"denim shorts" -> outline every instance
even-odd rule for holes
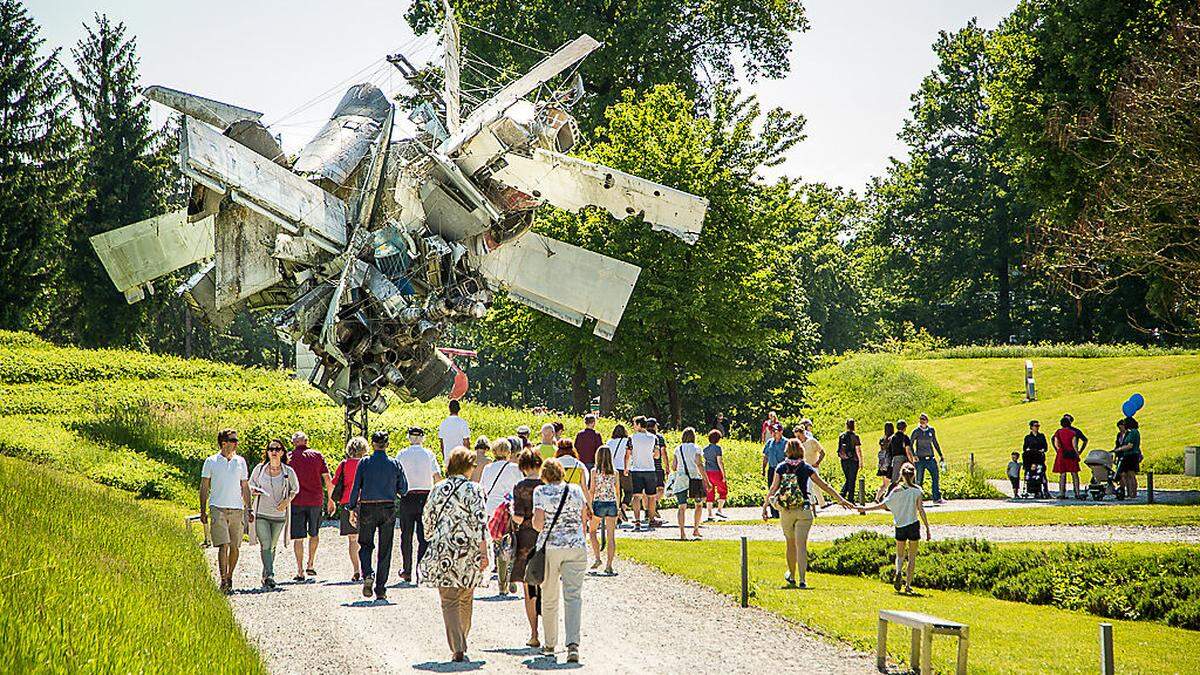
[[[596,517],[616,517],[618,514],[617,503],[614,501],[594,501],[592,505],[593,512]]]

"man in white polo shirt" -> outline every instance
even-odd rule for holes
[[[254,517],[252,512],[246,461],[237,452],[238,439],[236,430],[224,429],[219,432],[217,438],[219,452],[207,458],[203,464],[199,494],[201,523],[210,523],[211,542],[218,547],[218,559],[221,578],[220,589],[225,593],[232,592],[232,576],[237,563],[245,525],[243,518],[248,518],[248,523],[253,523]]]
[[[468,423],[459,415],[461,405],[458,400],[449,400],[449,414],[439,426],[438,433],[442,461],[443,465],[447,462],[449,453],[455,448],[460,446],[470,448],[470,431]]]
[[[401,550],[403,565],[400,579],[407,583],[412,583],[415,566],[412,548],[413,534],[417,537],[416,564],[424,555],[428,546],[422,516],[429,493],[435,483],[441,480],[441,473],[436,459],[431,451],[422,446],[425,431],[419,427],[413,427],[408,430],[409,446],[398,453],[395,458],[403,470],[408,482],[408,490],[399,500],[397,515],[401,529]]]
[[[660,455],[655,435],[647,432],[644,428],[646,417],[638,416],[633,419],[634,434],[630,438],[630,448],[627,452],[628,461],[625,466],[626,475],[631,477],[634,519],[634,532],[641,528],[641,509],[644,502],[647,515],[646,530],[649,531],[652,522],[657,518],[656,497],[658,482],[655,466]]]

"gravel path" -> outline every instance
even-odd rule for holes
[[[931,528],[934,540],[972,538],[983,539],[995,542],[1048,542],[1093,543],[1128,542],[1200,544],[1200,527],[1062,526],[954,526],[938,525]],[[736,540],[745,535],[751,540],[783,541],[783,532],[775,521],[769,524],[755,525],[723,525],[700,528],[704,538],[718,540]],[[810,533],[810,541],[830,541],[860,531],[872,531],[889,536],[894,535],[894,528],[887,525],[822,525],[819,516]],[[633,538],[678,539],[678,528],[664,527],[648,532],[633,533],[623,530],[619,535]]]
[[[449,663],[438,598],[434,589],[392,586],[385,605],[363,600],[360,584],[351,584],[345,543],[333,527],[324,527],[317,560],[318,581],[301,584],[286,582],[273,592],[258,591],[261,570],[258,547],[243,546],[230,602],[236,617],[274,673],[312,673],[383,672],[412,669],[440,672],[475,671],[510,672],[578,668],[593,672],[692,672],[759,673],[777,671],[783,663],[804,663],[804,671],[828,673],[875,673],[872,656],[821,640],[812,633],[761,610],[739,608],[727,598],[706,588],[627,561],[619,561],[617,577],[588,577],[584,585],[581,665],[565,664],[565,651],[550,660],[525,647],[528,629],[520,600],[496,598],[494,586],[477,590],[467,664]],[[294,562],[292,552],[281,547],[277,554],[278,579],[290,578]],[[216,549],[208,550],[215,577]]]

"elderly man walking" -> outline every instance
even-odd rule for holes
[[[408,485],[404,471],[399,462],[386,455],[390,436],[384,431],[375,431],[371,438],[373,453],[358,464],[348,506],[351,510],[351,521],[358,528],[360,565],[363,573],[363,596],[368,597],[375,596],[377,600],[386,601],[386,586],[390,569],[395,527],[395,501],[407,492]],[[376,549],[376,534],[378,538],[377,567],[372,566],[372,554]]]
[[[239,556],[239,552],[246,524],[254,521],[248,479],[248,470],[244,458],[237,454],[238,434],[234,429],[224,429],[218,433],[217,440],[219,451],[206,459],[202,468],[199,496],[201,523],[210,525],[211,542],[218,547],[218,560],[221,579],[220,588],[223,593],[232,592],[232,578]]]
[[[408,484],[408,490],[400,500],[398,516],[401,530],[402,580],[407,583],[413,582],[414,562],[418,563],[427,551],[428,541],[422,520],[422,514],[433,485],[441,480],[439,465],[433,453],[423,446],[425,435],[424,428],[411,426],[408,431],[409,446],[399,452],[394,458],[404,471]],[[413,552],[414,533],[417,541],[417,550],[414,558]]]
[[[322,454],[308,447],[308,436],[299,430],[292,437],[293,450],[290,454],[288,463],[296,473],[301,488],[292,502],[290,534],[293,544],[297,568],[297,573],[293,580],[300,583],[316,575],[315,564],[323,506],[331,514],[337,510],[332,498],[333,482],[328,467]],[[309,544],[307,567],[304,566],[304,544],[307,536]]]

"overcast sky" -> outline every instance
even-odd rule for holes
[[[97,10],[125,23],[137,38],[143,82],[175,87],[264,112],[264,120],[283,136],[285,147],[296,149],[317,131],[346,87],[334,85],[369,79],[383,86],[398,86],[398,74],[381,58],[398,49],[417,59],[435,54],[435,37],[414,38],[403,18],[406,1],[362,0],[314,3],[274,0],[208,0],[202,3],[146,0],[26,0],[49,45],[69,47],[83,34],[81,24]],[[1016,0],[806,0],[811,30],[793,37],[792,72],[785,80],[760,82],[751,86],[766,106],[781,106],[807,116],[807,140],[795,147],[779,172],[859,190],[886,167],[889,156],[902,156],[904,149],[895,136],[909,108],[909,97],[935,63],[930,47],[940,29],[957,29],[972,17],[991,28],[1016,5]],[[156,106],[155,121],[165,121],[166,114]]]

